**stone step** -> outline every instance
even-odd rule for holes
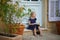
[[[33,34],[32,30],[26,29],[25,28],[23,34],[24,36],[31,35],[29,36],[33,35]],[[42,32],[47,32],[47,30],[46,29],[42,29],[41,27]]]
[[[25,36],[30,35],[30,36],[33,35],[32,30],[26,29],[24,29],[23,35]]]

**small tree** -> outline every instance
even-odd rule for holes
[[[26,10],[24,6],[23,7],[19,7],[19,2],[17,1],[16,0],[15,4],[11,4],[13,3],[9,0],[1,0],[0,3],[0,18],[2,18],[2,20],[6,25],[6,31],[8,31],[9,30],[7,25],[9,24],[13,24],[14,23],[13,16],[14,15],[18,18],[22,18],[22,17],[30,14],[31,13],[31,9],[28,9],[28,13],[24,13],[24,10]]]

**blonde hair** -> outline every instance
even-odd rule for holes
[[[30,17],[35,13],[36,12],[31,12]]]

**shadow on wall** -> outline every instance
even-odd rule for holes
[[[5,26],[5,25],[0,19],[0,32],[4,32]]]

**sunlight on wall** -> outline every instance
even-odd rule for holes
[[[28,3],[27,1],[27,3],[21,2],[20,5],[25,5],[26,10],[27,8],[33,9],[31,10],[34,11],[36,13],[37,23],[40,23],[40,26],[42,26],[42,1],[38,2],[35,2],[31,3],[33,2]],[[22,23],[28,23],[28,18],[30,17],[26,16],[28,17],[24,17],[22,21]],[[20,21],[19,19],[18,23]],[[26,11],[26,12],[27,12],[28,11]]]

